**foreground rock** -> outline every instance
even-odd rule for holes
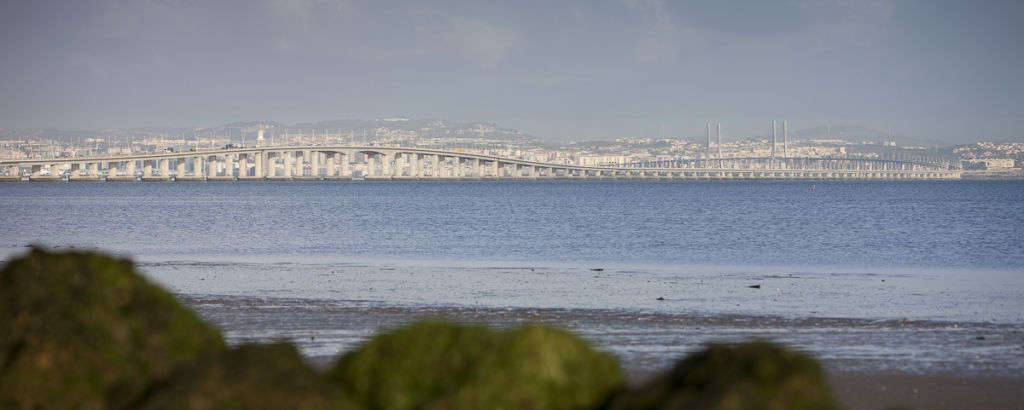
[[[487,327],[459,325],[436,321],[416,323],[375,337],[359,349],[340,358],[330,371],[328,377],[343,387],[350,396],[367,409],[586,409],[601,406],[622,383],[621,371],[612,356],[594,350],[578,337],[563,331],[540,326],[527,326],[508,331],[493,330]]]
[[[656,378],[646,385],[620,394],[608,408],[613,410],[662,409],[752,410],[757,409],[838,409],[822,371],[816,361],[805,355],[766,342],[755,342],[735,345],[712,345],[704,351],[692,355],[679,362],[672,370]]]
[[[52,253],[34,249],[27,256],[11,261],[0,272],[0,409],[329,409],[654,409],[837,409],[818,364],[807,356],[767,343],[714,345],[681,361],[675,368],[641,388],[622,390],[622,373],[612,356],[593,350],[586,342],[567,332],[542,326],[524,326],[510,331],[436,321],[421,321],[374,337],[357,350],[341,357],[325,376],[310,368],[291,344],[246,345],[227,350],[218,332],[135,272],[130,262],[90,253]]]
[[[180,306],[171,295],[149,283],[134,271],[130,262],[90,253],[51,253],[33,249],[27,256],[9,262],[0,273],[0,408],[49,408],[116,409],[136,407],[146,394],[178,368],[215,357],[225,348],[218,331],[204,323],[190,311]]]
[[[169,410],[184,409],[198,410],[215,409],[286,409],[309,410],[354,408],[317,373],[305,364],[300,354],[291,344],[269,344],[265,345],[244,345],[231,350],[216,360],[201,364],[176,374],[171,381],[147,400],[144,409],[151,410],[165,409]]]

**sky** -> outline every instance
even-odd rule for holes
[[[745,0],[693,1],[619,0],[411,1],[361,0],[5,0],[0,5],[0,128],[92,128],[152,126],[213,126],[234,121],[272,120],[287,124],[320,120],[404,117],[493,122],[552,141],[649,135],[694,136],[703,134],[705,121],[722,122],[725,137],[767,135],[772,119],[789,121],[791,130],[826,125],[858,125],[912,137],[956,142],[1024,140],[1024,2],[995,0]]]

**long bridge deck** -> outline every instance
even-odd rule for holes
[[[597,166],[551,163],[465,152],[403,147],[353,146],[289,146],[285,147],[255,147],[143,154],[0,160],[0,181],[165,181],[314,180],[398,180],[557,179],[676,179],[681,180],[744,179],[960,179],[961,170],[920,161],[858,158],[746,158],[682,159],[639,164]],[[22,174],[22,167],[30,169],[27,175]]]

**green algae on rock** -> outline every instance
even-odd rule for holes
[[[767,410],[838,409],[822,370],[816,361],[809,356],[766,342],[752,342],[736,344],[712,344],[705,350],[691,355],[682,360],[671,370],[655,378],[644,386],[622,392],[607,408],[614,410],[653,409],[748,410],[763,409]]]
[[[503,331],[477,325],[461,325],[438,321],[422,321],[380,335],[370,340],[360,348],[341,357],[329,371],[328,377],[338,384],[359,404],[370,409],[586,409],[602,405],[622,383],[622,375],[617,363],[610,355],[596,351],[581,339],[565,331],[534,325]]]
[[[193,312],[179,305],[173,296],[147,281],[134,271],[131,262],[93,253],[53,253],[34,248],[25,256],[9,261],[0,272],[0,356],[0,408],[46,408],[117,409],[137,406],[150,391],[177,368],[214,357],[224,349],[224,343],[218,331],[200,320]]]
[[[163,386],[148,399],[142,408],[148,410],[164,410],[189,409],[193,410],[220,409],[285,409],[308,410],[355,408],[339,395],[338,390],[324,380],[322,376],[308,366],[293,345],[282,343],[261,345],[243,345],[230,350],[215,360],[202,363],[177,373]]]

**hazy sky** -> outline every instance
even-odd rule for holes
[[[210,126],[237,120],[274,120],[285,123],[333,119],[399,116],[494,122],[550,139],[659,135],[663,123],[667,135],[701,135],[705,120],[720,121],[729,136],[765,134],[771,119],[788,119],[794,129],[829,124],[860,125],[913,137],[958,141],[1024,139],[1024,1],[865,0],[723,1],[516,1],[176,0],[4,0],[0,8],[0,128],[51,127]]]

